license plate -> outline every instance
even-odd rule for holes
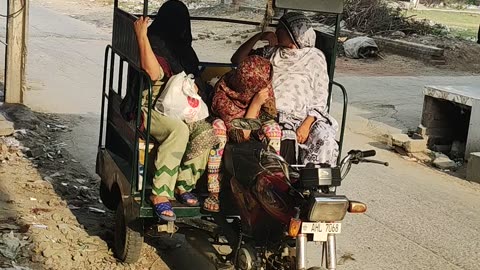
[[[311,222],[303,222],[302,225],[302,230],[301,230],[303,234],[313,234],[313,239],[315,242],[320,241],[327,241],[327,235],[330,234],[340,234],[341,232],[341,223],[327,223],[315,222],[317,223]]]

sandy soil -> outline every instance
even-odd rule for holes
[[[15,137],[1,138],[0,143],[2,147],[0,169],[0,239],[11,232],[14,238],[24,240],[15,257],[8,260],[0,254],[0,268],[10,266],[12,261],[36,269],[169,269],[162,260],[160,254],[165,247],[144,244],[141,260],[134,266],[118,264],[111,251],[113,240],[113,214],[105,209],[98,196],[98,180],[90,175],[79,163],[71,157],[60,138],[63,133],[69,132],[70,128],[56,116],[47,114],[37,114],[24,107],[2,108],[20,131],[16,133]],[[7,145],[14,141],[19,145]],[[0,252],[4,246],[0,245]]]

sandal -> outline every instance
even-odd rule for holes
[[[181,194],[176,194],[176,197],[179,202],[188,206],[193,207],[199,206],[199,202],[197,197],[193,194],[189,192],[185,192]],[[190,200],[196,200],[196,202],[194,203],[189,203],[188,201]]]
[[[204,201],[203,210],[214,213],[216,213],[220,212],[220,202],[218,196],[213,195],[209,195]]]
[[[176,220],[176,216],[173,210],[172,206],[170,202],[162,202],[164,203],[159,203],[155,205],[154,206],[155,212],[160,219],[168,222],[170,221],[174,221]],[[167,211],[171,211],[173,212],[173,216],[169,216],[161,213],[166,212]]]

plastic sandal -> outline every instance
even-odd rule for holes
[[[176,216],[174,212],[172,217],[161,213],[168,211],[172,211],[173,213],[173,209],[172,206],[170,202],[164,202],[162,203],[161,203],[154,205],[154,208],[157,215],[160,219],[168,222],[170,221],[174,221],[176,220]]]
[[[180,194],[176,194],[177,199],[180,203],[193,207],[199,206],[199,202],[197,197],[193,194],[189,192],[187,192]],[[192,204],[193,203],[188,203],[188,200],[196,200],[196,203]]]
[[[220,212],[220,205],[219,207],[220,202],[218,198],[218,197],[210,195],[210,196],[205,199],[203,207],[203,210],[214,213],[216,213]],[[218,206],[217,209],[212,209],[212,207],[208,208],[207,206]]]

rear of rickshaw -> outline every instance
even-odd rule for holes
[[[114,0],[112,44],[107,46],[105,52],[102,97],[101,121],[97,162],[97,173],[101,177],[100,196],[105,206],[115,212],[115,238],[114,251],[117,258],[125,263],[134,263],[139,259],[146,232],[174,234],[180,227],[185,226],[204,229],[206,221],[211,220],[210,214],[202,212],[200,207],[190,207],[173,203],[174,211],[177,217],[177,222],[159,222],[148,198],[151,192],[151,173],[157,145],[153,138],[149,136],[151,124],[152,84],[147,74],[140,68],[138,48],[133,25],[138,16],[155,16],[149,10],[148,0],[144,0],[141,14],[125,11],[118,0]],[[343,99],[343,109],[339,142],[341,152],[346,121],[347,95],[345,88],[333,80],[334,75],[343,0],[314,1],[304,0],[277,0],[272,3],[276,15],[280,15],[289,10],[293,10],[324,14],[334,17],[335,27],[317,29],[317,38],[316,47],[322,50],[326,56],[330,81],[330,91],[329,106],[332,99],[332,90],[339,89]],[[138,86],[137,118],[132,121],[126,121],[120,109],[128,83],[128,72],[136,72],[143,77]],[[205,61],[200,63],[201,78],[205,81],[224,74],[235,67],[227,61],[219,62]],[[192,16],[192,22],[204,22],[242,26],[258,27],[262,22],[227,18]],[[141,93],[145,88],[148,92],[149,109],[144,124],[141,119]],[[196,186],[201,198],[201,191],[206,189],[200,181]],[[230,215],[235,216],[235,210],[233,206]],[[276,17],[270,26],[275,26]]]

